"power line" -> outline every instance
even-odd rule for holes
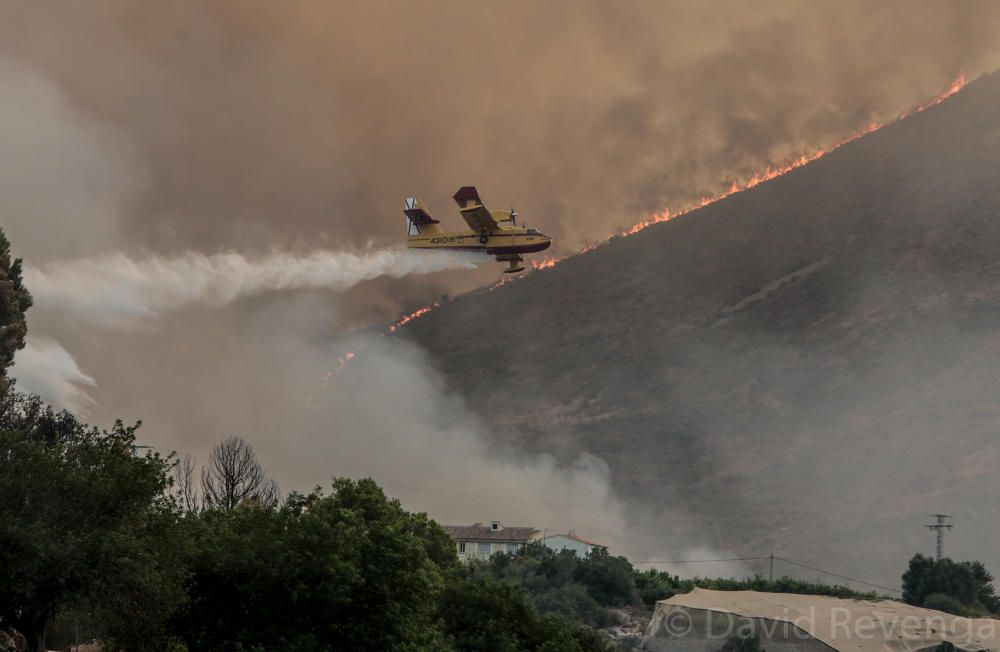
[[[774,558],[786,563],[848,581],[869,586],[880,589],[898,593],[903,593],[900,589],[885,586],[850,577],[822,569],[798,562],[779,557]]]
[[[895,593],[903,593],[900,589],[889,587],[844,575],[773,555],[766,556],[740,557],[709,559],[662,560],[630,561],[631,565],[650,564],[692,564],[754,561],[777,560],[799,567],[843,580]],[[597,511],[592,506],[577,505],[558,502],[472,494],[442,490],[435,490],[402,485],[393,485],[398,489],[404,489],[421,493],[429,493],[449,495],[461,495],[467,497],[488,500],[501,500],[507,502],[518,502],[534,504],[539,504],[590,511]],[[942,535],[941,530],[938,530],[939,539]],[[941,527],[951,528],[950,524]]]
[[[769,559],[769,557],[734,557],[736,558],[714,559],[699,559],[677,560],[663,560],[641,561],[630,561],[631,564],[674,564],[697,563],[735,562],[738,561],[756,561]]]

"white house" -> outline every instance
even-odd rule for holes
[[[488,559],[492,554],[500,552],[513,553],[520,550],[537,535],[538,530],[531,527],[511,527],[505,526],[499,521],[492,521],[486,524],[478,523],[468,526],[442,525],[443,529],[455,539],[457,552],[460,560],[465,561],[472,559]]]
[[[573,550],[579,557],[584,557],[596,550],[607,550],[608,546],[589,541],[580,537],[571,529],[567,534],[557,534],[545,536],[541,540],[542,544],[551,549],[556,551],[567,550]]]

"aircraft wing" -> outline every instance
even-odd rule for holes
[[[491,213],[482,202],[474,186],[464,186],[459,189],[453,197],[458,205],[461,214],[472,230],[479,232],[485,231],[490,232],[498,229],[498,223]]]

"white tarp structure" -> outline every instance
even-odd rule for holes
[[[871,601],[806,595],[747,591],[717,591],[696,589],[658,603],[640,649],[652,652],[716,652],[732,637],[757,636],[766,652],[828,652],[832,649],[842,652],[914,652],[934,650],[947,641],[957,649],[972,652],[983,650],[1000,651],[999,621],[991,619],[969,619],[889,600]]]

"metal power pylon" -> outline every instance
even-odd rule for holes
[[[946,523],[946,519],[950,519],[951,516],[944,514],[931,514],[930,516],[936,519],[936,523],[924,526],[936,532],[936,558],[939,562],[943,557],[944,531],[953,527],[953,525]]]

